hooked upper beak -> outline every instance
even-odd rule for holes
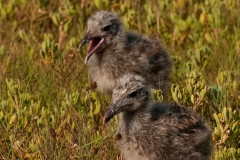
[[[119,101],[118,101],[115,103],[111,103],[109,107],[105,113],[103,120],[103,122],[104,124],[108,122],[116,115],[122,112],[131,105],[132,105],[132,102],[127,99],[123,99]]]
[[[89,31],[83,39],[79,46],[79,49],[89,42],[90,42],[90,43],[86,56],[84,63],[87,64],[87,62],[93,54],[100,46],[104,41],[104,38],[102,37],[90,37],[89,35]]]
[[[79,49],[92,40],[89,38],[89,33],[87,33],[81,42],[79,46]]]
[[[116,104],[112,103],[111,103],[109,107],[105,113],[103,120],[103,122],[104,124],[110,121],[114,116],[122,111],[121,108],[122,107],[117,107]]]

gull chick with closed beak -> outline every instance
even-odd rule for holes
[[[117,129],[117,144],[125,160],[210,160],[212,148],[211,141],[211,136],[212,132],[208,124],[202,121],[199,117],[192,109],[175,104],[157,103],[153,102],[151,96],[151,92],[147,83],[143,77],[137,75],[127,74],[118,80],[113,90],[112,101],[104,116],[104,123],[109,122],[114,116],[119,114],[119,123]]]

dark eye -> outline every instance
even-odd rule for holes
[[[133,92],[129,94],[129,97],[136,97],[137,93],[137,91],[133,91]]]
[[[108,25],[103,28],[101,29],[104,31],[109,31],[111,27],[111,25]]]

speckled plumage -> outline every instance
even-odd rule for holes
[[[171,61],[169,56],[163,48],[159,41],[144,37],[138,34],[129,32],[125,30],[123,26],[121,21],[117,15],[113,13],[105,11],[99,11],[90,18],[89,19],[87,24],[88,28],[86,36],[81,43],[80,48],[88,42],[93,43],[92,39],[98,44],[101,38],[105,39],[97,48],[93,53],[89,54],[90,48],[86,57],[86,62],[88,66],[90,74],[93,80],[97,82],[98,89],[104,93],[112,93],[112,90],[117,79],[124,75],[128,73],[132,73],[140,75],[146,79],[148,84],[152,87],[156,89],[161,89],[164,94],[169,90],[170,84],[169,75],[171,71]]]
[[[117,133],[118,137],[117,142],[119,148],[125,160],[210,160],[212,147],[211,146],[211,130],[207,124],[201,120],[198,116],[192,109],[175,104],[158,103],[154,103],[151,98],[151,93],[144,79],[140,76],[128,74],[118,80],[113,90],[113,98],[109,108],[106,112],[104,120],[105,123],[117,114],[120,114],[119,119],[119,123],[117,129]]]

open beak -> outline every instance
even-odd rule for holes
[[[111,103],[109,107],[105,113],[103,120],[103,122],[104,124],[108,122],[116,115],[124,111],[125,109],[126,111],[126,108],[132,104],[128,99],[123,99],[119,101],[118,101],[115,103]]]
[[[100,37],[94,37],[90,38],[89,35],[89,33],[87,33],[85,37],[83,39],[79,46],[79,50],[80,49],[86,44],[90,42],[90,43],[84,63],[86,64],[87,62],[96,50],[96,48],[97,50],[104,41],[104,38]]]

